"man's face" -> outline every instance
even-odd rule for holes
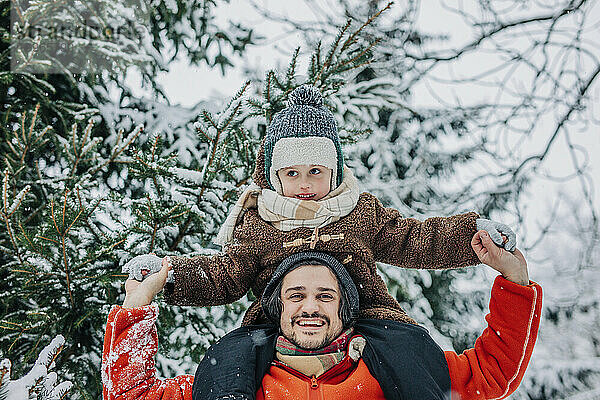
[[[305,349],[319,349],[326,346],[341,334],[343,326],[338,314],[341,293],[335,275],[325,266],[306,265],[297,268],[283,278],[281,291],[282,309],[280,324],[283,335],[294,344]]]

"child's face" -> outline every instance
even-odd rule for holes
[[[326,167],[318,165],[295,165],[290,167],[284,168],[277,171],[280,180],[282,184],[283,191],[283,195],[287,197],[292,197],[304,200],[320,200],[329,193],[331,180],[332,170]]]

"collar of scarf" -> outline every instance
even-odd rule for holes
[[[349,352],[351,359],[356,361],[360,358],[366,342],[362,336],[353,336],[353,327],[344,332],[335,340],[329,345],[324,348],[316,350],[310,350],[302,349],[292,343],[283,336],[279,336],[276,343],[276,352],[275,356],[278,361],[308,376],[319,376],[342,361]]]
[[[258,208],[260,217],[282,231],[288,231],[300,227],[320,228],[338,220],[347,215],[355,208],[359,198],[358,182],[349,168],[344,167],[344,178],[342,184],[319,201],[297,199],[283,196],[270,189],[262,189],[256,185],[250,185],[239,198],[218,233],[215,243],[223,246],[232,242],[234,230],[244,210],[250,208]]]

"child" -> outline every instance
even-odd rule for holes
[[[217,238],[217,243],[223,245],[223,252],[216,255],[192,257],[169,257],[173,277],[165,288],[165,299],[169,304],[203,306],[228,304],[242,297],[250,288],[257,297],[262,293],[276,266],[293,253],[312,250],[329,253],[343,263],[359,290],[360,302],[359,318],[384,319],[416,324],[388,292],[384,282],[376,271],[376,261],[407,268],[444,269],[477,265],[479,261],[470,244],[473,234],[484,228],[500,247],[503,243],[501,233],[508,237],[505,249],[512,251],[516,246],[514,233],[505,225],[482,219],[474,212],[448,217],[435,217],[422,221],[402,217],[397,210],[386,208],[370,193],[359,194],[358,184],[351,171],[345,166],[335,120],[332,114],[323,104],[321,94],[313,86],[303,85],[290,93],[288,106],[274,116],[257,156],[254,184],[243,193],[225,222]],[[140,255],[123,267],[134,279],[142,280],[142,268],[154,272],[160,270],[160,258]],[[261,308],[259,298],[250,306],[243,319],[243,325],[269,322]]]

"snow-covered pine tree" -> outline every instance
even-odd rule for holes
[[[136,125],[160,125],[164,114],[185,114],[186,109],[169,104],[155,76],[168,68],[169,63],[182,57],[194,65],[205,64],[224,73],[238,62],[238,58],[259,38],[252,29],[234,21],[218,21],[213,11],[226,0],[207,0],[95,1],[93,7],[86,3],[78,2],[57,3],[50,0],[32,2],[18,0],[2,3],[0,17],[3,23],[0,28],[4,34],[2,38],[0,89],[8,104],[24,109],[31,109],[40,103],[42,117],[47,115],[56,132],[70,131],[71,120],[79,114],[87,118],[91,111],[98,110],[102,117],[98,127],[98,135],[114,141],[119,130],[131,131]],[[197,114],[197,109],[186,119],[178,118],[159,127],[176,136]],[[10,31],[28,33],[19,43],[23,56],[11,59],[16,44],[10,40]],[[141,80],[142,93],[125,82],[129,75]],[[54,40],[61,31],[66,31],[59,37],[61,46],[69,49],[68,56],[55,49]],[[42,74],[45,69],[61,73]],[[145,142],[150,138],[142,134],[139,139]],[[10,84],[14,72],[19,77]]]
[[[140,137],[141,144],[153,139],[154,132],[163,135],[163,144],[173,151],[177,151],[188,166],[199,155],[200,149],[195,148],[196,138],[193,123],[204,108],[216,113],[225,106],[224,102],[215,101],[210,104],[201,103],[191,107],[170,104],[157,78],[159,74],[169,68],[169,63],[184,60],[191,65],[205,65],[212,69],[218,69],[224,75],[239,63],[247,48],[261,38],[253,29],[231,19],[218,18],[217,8],[230,3],[226,0],[195,0],[191,1],[179,0],[151,0],[150,5],[154,10],[149,16],[148,28],[151,40],[139,51],[144,51],[153,59],[151,63],[139,69],[129,69],[127,74],[132,74],[140,79],[143,91],[133,90],[125,81],[125,73],[118,71],[108,71],[106,76],[98,77],[102,80],[91,85],[83,82],[82,86],[85,93],[95,93],[91,104],[97,104],[104,121],[108,124],[108,129],[113,141],[119,128],[128,131],[140,124],[144,125],[147,136],[144,132]]]
[[[21,230],[38,226],[43,205],[52,194],[47,191],[49,182],[40,182],[47,177],[45,173],[55,174],[57,170],[50,171],[58,164],[60,166],[61,159],[56,157],[56,142],[51,138],[58,131],[64,135],[66,121],[86,119],[97,111],[82,102],[67,77],[60,75],[33,74],[15,67],[11,70],[11,46],[15,46],[10,35],[10,2],[2,2],[0,9],[1,28],[0,47],[0,94],[1,104],[0,143],[2,186],[0,242],[0,288],[1,298],[0,317],[1,321],[0,358],[7,356],[13,361],[13,376],[31,376],[26,371],[31,368],[39,351],[38,346],[51,338],[53,329],[45,330],[41,333],[40,327],[49,317],[33,303],[29,303],[25,292],[19,290],[19,278],[11,270],[21,263],[14,263],[15,259],[23,259],[24,254],[18,236]],[[14,342],[14,331],[22,331],[35,337],[34,341]],[[37,59],[38,45],[25,53],[30,61]],[[20,223],[16,223],[17,216],[26,216]],[[13,179],[6,179],[10,173]]]
[[[55,371],[49,372],[54,368],[56,358],[60,352],[64,343],[64,337],[59,335],[52,340],[40,353],[33,366],[29,372],[20,378],[15,380],[11,379],[11,370],[12,364],[9,359],[0,360],[0,400],[63,400],[72,387],[72,383],[68,381],[59,382],[58,376]]]
[[[2,307],[0,348],[3,356],[15,361],[16,375],[24,375],[31,364],[40,344],[59,332],[66,337],[67,345],[59,361],[63,377],[73,382],[72,397],[100,398],[99,364],[107,306],[122,302],[120,266],[135,255],[152,251],[160,255],[212,251],[210,243],[241,187],[247,183],[254,167],[256,147],[272,114],[284,106],[288,94],[301,83],[296,81],[296,52],[284,76],[272,71],[265,78],[268,83],[246,104],[248,85],[244,86],[219,112],[202,111],[195,126],[197,137],[188,143],[185,163],[170,153],[177,138],[157,132],[150,141],[136,140],[143,134],[140,127],[111,136],[100,121],[74,119],[68,132],[55,129],[45,121],[41,106],[22,111],[6,108],[2,116],[2,224],[7,228],[0,231]],[[247,302],[243,301],[229,306],[210,309],[165,308],[160,328],[164,344],[170,344],[171,352],[159,358],[159,367],[164,374],[191,372],[207,346],[238,322]],[[369,62],[371,42],[364,42],[348,24],[332,38],[326,57],[316,49],[308,76],[329,96],[339,89],[346,73]],[[178,149],[186,147],[179,142]]]
[[[210,242],[218,231],[229,207],[235,200],[252,175],[257,147],[272,116],[286,105],[288,94],[302,83],[314,83],[328,97],[339,90],[347,73],[370,62],[371,50],[376,43],[359,38],[356,32],[364,28],[360,26],[353,27],[349,21],[332,38],[325,51],[320,45],[311,54],[312,61],[305,75],[307,81],[297,82],[297,63],[300,50],[296,48],[284,74],[271,69],[251,96],[247,85],[218,113],[202,112],[195,126],[198,135],[193,158],[180,166],[175,158],[160,158],[160,139],[155,139],[154,144],[134,156],[136,162],[130,166],[131,177],[144,181],[145,192],[138,192],[139,197],[132,197],[129,203],[139,216],[152,210],[152,215],[137,219],[132,228],[134,233],[126,243],[127,257],[151,251],[161,256],[169,254],[210,254],[217,250]],[[243,312],[254,298],[251,292],[247,298],[228,306],[207,308],[166,307],[162,310],[160,332],[169,339],[163,342],[169,351],[168,356],[159,356],[159,369],[165,374],[190,372],[208,345],[239,322]],[[162,225],[159,221],[161,212],[166,218]]]
[[[118,271],[119,262],[114,252],[128,232],[118,231],[123,204],[111,206],[112,196],[118,200],[144,189],[133,184],[125,186],[119,183],[127,174],[126,163],[133,163],[125,154],[134,139],[143,144],[148,138],[136,125],[143,121],[157,132],[167,132],[168,147],[175,150],[186,147],[189,154],[196,155],[195,142],[190,146],[189,128],[200,108],[185,109],[169,106],[154,80],[157,69],[164,69],[168,60],[194,51],[196,63],[205,62],[225,71],[254,39],[253,32],[239,24],[217,25],[212,9],[220,2],[199,0],[191,3],[182,1],[158,1],[142,4],[120,1],[94,3],[96,14],[81,9],[82,3],[62,5],[51,1],[29,2],[3,2],[1,6],[0,79],[1,117],[0,158],[4,192],[2,226],[0,230],[1,296],[0,318],[3,322],[0,343],[0,355],[14,360],[13,374],[22,375],[30,367],[39,345],[54,333],[63,333],[74,346],[67,346],[64,372],[76,385],[70,395],[82,398],[100,398],[99,357],[105,312],[101,305],[116,303],[121,290],[118,277],[108,277]],[[79,25],[83,19],[110,30],[133,25],[147,7],[155,7],[144,35],[117,37],[116,42],[90,41],[91,48],[79,48],[79,37],[65,37],[72,52],[109,54],[113,63],[96,65],[93,73],[81,70],[81,65],[58,63],[54,53],[44,51],[45,35],[39,35],[39,42],[25,42],[24,56],[11,67],[11,5],[21,27],[35,24]],[[150,89],[147,99],[139,99],[124,82],[127,70],[135,66]],[[26,70],[31,63],[62,68],[62,74],[33,74]],[[83,126],[98,110],[105,118]],[[173,125],[161,126],[166,114]],[[133,39],[139,39],[138,46],[132,46]]]
[[[100,183],[100,171],[111,163],[123,162],[126,151],[141,131],[141,126],[113,145],[100,146],[104,142],[94,134],[92,119],[84,125],[73,124],[69,137],[61,137],[49,126],[42,125],[37,116],[39,108],[21,114],[19,124],[4,126],[1,147],[7,151],[3,155],[1,218],[4,229],[0,232],[2,256],[2,298],[0,347],[4,356],[14,361],[19,375],[33,362],[40,343],[58,333],[67,337],[69,344],[64,352],[63,370],[75,386],[75,392],[87,391],[94,398],[99,396],[98,379],[92,371],[97,370],[102,346],[101,334],[104,322],[103,305],[116,299],[120,294],[113,285],[114,273],[110,267],[116,264],[114,249],[125,241],[125,232],[102,230],[101,209],[110,189]],[[11,115],[5,115],[5,120],[12,120]]]
[[[169,142],[158,135],[132,153],[132,162],[123,176],[123,194],[115,195],[115,208],[110,211],[121,230],[129,232],[123,251],[117,252],[121,265],[136,255],[153,252],[160,256],[175,254],[210,253],[216,251],[210,241],[220,227],[220,221],[224,220],[228,205],[235,200],[238,187],[246,182],[252,173],[256,132],[252,133],[244,127],[244,104],[249,86],[247,82],[220,112],[212,113],[203,109],[194,125],[195,140],[189,142],[181,160],[177,153],[170,150]],[[161,342],[169,357],[160,354],[158,366],[163,375],[190,373],[208,346],[236,324],[244,308],[243,303],[220,307],[206,308],[162,307],[159,335],[168,339]]]
[[[85,118],[98,111],[81,102],[80,95],[73,82],[71,77],[60,74],[34,74],[27,71],[26,66],[30,64],[43,65],[50,61],[40,55],[40,43],[34,42],[30,47],[24,46],[22,60],[11,68],[11,53],[17,52],[16,45],[11,36],[11,2],[1,2],[0,7],[0,98],[2,106],[2,112],[4,116],[17,116],[14,120],[3,119],[3,123],[18,124],[18,115],[26,110],[32,110],[39,105],[38,119],[54,126],[55,131],[64,132],[69,129],[69,121],[75,118]],[[16,8],[21,3],[15,1]],[[24,17],[28,17],[27,12]]]

